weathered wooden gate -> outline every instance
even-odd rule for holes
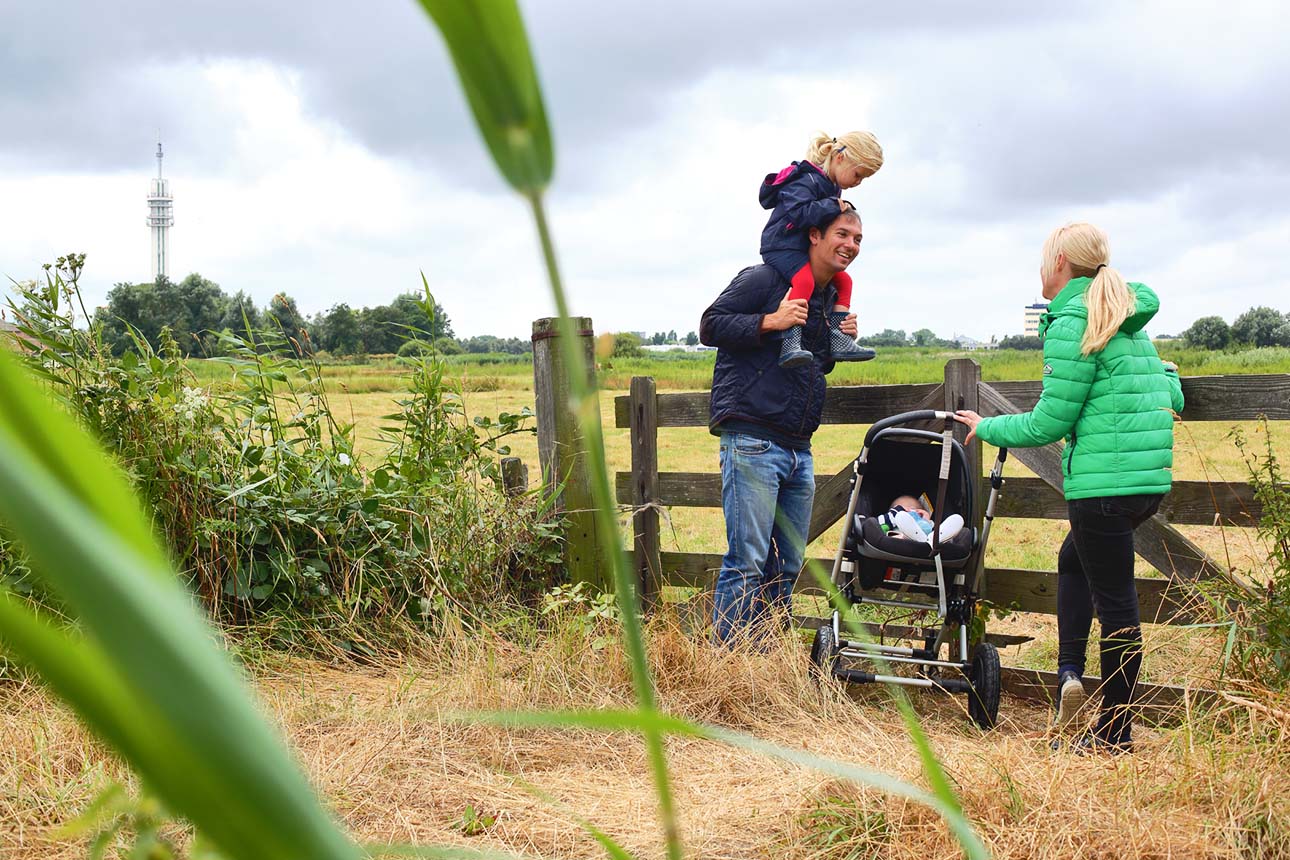
[[[721,506],[720,474],[660,471],[659,427],[707,427],[710,393],[657,393],[653,378],[635,377],[628,394],[615,399],[615,427],[631,430],[631,470],[615,474],[617,502],[633,509],[632,555],[644,601],[653,602],[664,585],[710,588],[721,563],[720,554],[667,552],[661,550],[660,509]],[[1138,529],[1134,542],[1138,553],[1165,577],[1136,579],[1144,623],[1189,624],[1199,620],[1195,583],[1222,574],[1222,567],[1172,525],[1179,524],[1254,526],[1261,512],[1249,486],[1243,483],[1175,481],[1158,514]],[[965,358],[948,361],[941,383],[829,387],[822,423],[866,425],[894,414],[921,409],[972,409],[986,416],[1028,411],[1038,401],[1041,381],[983,383],[977,362]],[[586,512],[590,497],[576,468],[578,441],[560,394],[563,369],[548,342],[554,329],[547,319],[534,322],[534,373],[543,475],[566,474],[565,490],[576,517],[567,548],[574,577],[608,584],[607,572],[598,566],[597,539]],[[1182,378],[1186,421],[1232,421],[1256,419],[1290,420],[1290,374]],[[1010,456],[1032,470],[1036,477],[1007,477],[996,517],[1066,519],[1059,444],[1039,448],[1010,450]],[[987,567],[981,573],[981,593],[994,604],[1022,612],[1056,614],[1056,571]],[[814,540],[844,515],[850,489],[851,465],[834,475],[816,475],[817,490],[808,538]],[[1052,672],[1004,667],[1004,688],[1022,696],[1046,698],[1056,681]],[[1170,708],[1189,692],[1176,687],[1141,684],[1138,699],[1145,708]],[[981,442],[968,445],[969,468],[983,474]],[[591,321],[582,317],[577,321],[590,353]],[[980,481],[984,502],[976,507],[979,527],[989,482]],[[799,593],[817,591],[812,584],[803,581]],[[831,569],[832,557],[814,560]]]
[[[710,586],[720,566],[719,554],[661,552],[659,507],[721,507],[720,474],[659,471],[658,427],[707,426],[709,393],[657,394],[652,378],[634,378],[629,395],[615,399],[616,426],[631,430],[632,470],[617,473],[617,500],[634,508],[634,557],[644,595],[653,595],[664,585]],[[1176,481],[1157,515],[1139,528],[1134,539],[1137,552],[1166,578],[1137,578],[1142,617],[1149,624],[1190,624],[1199,620],[1195,583],[1222,573],[1221,567],[1172,524],[1255,526],[1260,510],[1248,484]],[[980,382],[980,366],[969,358],[948,361],[942,383],[829,388],[822,422],[866,425],[893,414],[920,409],[972,409],[988,416],[1027,411],[1038,401],[1041,382]],[[1249,420],[1265,414],[1271,420],[1290,420],[1290,375],[1275,375],[1183,378],[1186,421]],[[1010,450],[1010,456],[1028,467],[1038,477],[1008,477],[995,514],[1000,517],[1066,519],[1059,444],[1039,448]],[[1027,612],[1056,614],[1056,571],[986,567],[983,572],[982,592],[993,604]],[[819,476],[809,539],[814,540],[844,515],[850,489],[850,464],[837,474]],[[1054,673],[1005,667],[1004,687],[1016,694],[1045,699],[1055,684]],[[1144,707],[1170,708],[1185,693],[1181,688],[1140,684],[1139,699]],[[970,468],[982,475],[981,443],[976,439],[968,448]],[[979,528],[989,482],[981,480],[982,504],[976,506]],[[815,559],[831,570],[832,558]],[[809,582],[803,582],[802,593],[815,590]],[[1090,676],[1090,687],[1101,682]],[[960,442],[967,431],[959,427]]]

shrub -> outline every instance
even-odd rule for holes
[[[1043,350],[1043,339],[1037,336],[1017,335],[1003,337],[998,344],[998,349],[1032,350]]]
[[[1274,346],[1290,346],[1290,343],[1280,343],[1277,339],[1286,319],[1280,312],[1270,307],[1262,306],[1251,308],[1236,319],[1232,326],[1232,338],[1237,342],[1259,347]]]
[[[1220,350],[1226,348],[1232,340],[1232,330],[1220,316],[1207,316],[1197,320],[1180,335],[1187,345],[1193,347],[1212,350]]]
[[[411,339],[404,342],[400,347],[397,353],[399,357],[418,357],[433,354],[435,350],[434,346],[430,343],[426,341],[415,339]]]
[[[465,354],[465,350],[460,343],[450,337],[441,337],[434,342],[434,348],[437,353],[441,355],[460,355]]]
[[[225,333],[220,342],[234,380],[225,392],[200,387],[165,331],[157,348],[135,334],[135,349],[114,360],[95,326],[78,331],[58,302],[76,295],[81,265],[62,262],[46,287],[23,288],[11,308],[36,336],[26,355],[30,366],[115,455],[150,508],[178,566],[211,610],[228,619],[240,619],[269,612],[293,617],[426,620],[448,605],[488,606],[501,593],[537,594],[548,584],[558,558],[559,526],[535,494],[512,500],[503,495],[497,455],[509,453],[505,438],[532,430],[529,411],[466,421],[458,387],[437,355],[405,357],[407,389],[381,427],[389,452],[366,468],[355,459],[352,428],[333,415],[317,361],[297,355],[281,334],[256,333],[254,341]],[[345,636],[329,644],[360,653],[364,636]],[[20,559],[0,558],[0,574],[21,577]]]
[[[641,348],[642,342],[641,337],[629,332],[623,332],[612,335],[613,340],[610,356],[614,358],[636,358],[644,356],[644,352]]]
[[[1228,588],[1223,595],[1228,605],[1236,608],[1236,636],[1234,643],[1236,662],[1243,674],[1275,688],[1290,688],[1290,490],[1264,419],[1258,431],[1263,437],[1259,452],[1239,430],[1233,432],[1235,443],[1244,455],[1254,495],[1262,509],[1257,532],[1268,544],[1270,571],[1266,583],[1259,583],[1255,589]]]

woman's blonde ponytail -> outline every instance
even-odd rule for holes
[[[1086,222],[1076,222],[1060,227],[1050,235],[1044,247],[1041,269],[1045,278],[1050,277],[1059,254],[1064,254],[1074,277],[1089,277],[1091,281],[1084,294],[1084,301],[1087,311],[1087,324],[1081,344],[1081,352],[1086,355],[1102,350],[1136,308],[1136,297],[1121,274],[1109,265],[1109,239],[1103,230]]]
[[[1092,280],[1085,293],[1085,302],[1088,313],[1088,320],[1081,346],[1081,352],[1086,355],[1102,350],[1124,322],[1135,310],[1136,298],[1119,271],[1101,263],[1095,269]]]

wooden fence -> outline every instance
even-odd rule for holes
[[[707,427],[710,396],[708,392],[659,394],[651,377],[635,377],[628,395],[615,398],[615,427],[631,429],[631,471],[615,474],[617,502],[634,510],[632,554],[644,600],[652,602],[664,585],[710,588],[722,561],[719,554],[661,551],[660,508],[721,507],[720,474],[660,471],[658,427]],[[1221,566],[1179,531],[1173,524],[1254,526],[1261,512],[1248,484],[1177,480],[1157,515],[1136,531],[1135,550],[1166,578],[1137,578],[1143,621],[1162,624],[1192,623],[1198,620],[1195,583],[1222,573]],[[921,409],[972,409],[986,416],[1028,411],[1040,397],[1040,381],[982,383],[979,364],[969,358],[948,361],[941,383],[828,387],[822,423],[866,425],[894,414]],[[1290,420],[1290,374],[1182,378],[1186,421],[1231,421],[1255,419]],[[1007,477],[996,511],[998,517],[1066,519],[1059,444],[1038,448],[1010,450],[1010,457],[1028,467],[1038,477]],[[985,567],[979,579],[983,596],[996,605],[1034,613],[1055,614],[1057,575],[1055,571]],[[817,489],[808,539],[812,541],[845,515],[852,473],[850,464],[836,475],[816,475]],[[1056,680],[1052,673],[1006,668],[1005,688],[1022,695],[1045,696]],[[1148,704],[1168,706],[1184,693],[1180,689],[1144,686],[1140,697]],[[595,537],[582,527],[571,538],[570,554],[582,560],[593,556],[592,548],[572,545]],[[555,427],[559,403],[543,403],[538,385],[539,435],[544,421]],[[977,475],[983,475],[981,442],[968,445],[969,467]],[[551,362],[535,353],[535,379],[552,373]],[[979,527],[989,482],[982,480],[975,526]],[[604,572],[583,568],[580,577],[603,581]],[[534,324],[535,337],[552,329],[546,320]],[[590,340],[590,320],[582,319],[578,328]],[[558,474],[543,459],[543,474]],[[830,570],[832,557],[815,559]],[[798,592],[807,594],[815,589],[805,582]],[[958,427],[960,442],[967,433]]]

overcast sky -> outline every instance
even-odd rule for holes
[[[523,3],[557,143],[557,171],[549,202],[573,311],[593,318],[596,330],[697,330],[700,313],[741,267],[758,261],[758,238],[767,214],[755,201],[760,178],[802,156],[813,131],[871,130],[885,146],[886,167],[848,195],[864,215],[865,241],[852,270],[862,333],[891,327],[986,337],[1020,332],[1023,305],[1038,297],[1038,251],[1049,230],[1069,220],[1091,220],[1110,232],[1113,265],[1156,288],[1163,302],[1151,333],[1176,333],[1203,314],[1233,317],[1255,303],[1290,310],[1290,53],[1279,3],[945,2],[801,5],[751,2],[546,0]],[[175,204],[171,277],[198,272],[229,291],[246,290],[261,304],[284,290],[309,314],[342,302],[373,306],[419,286],[422,269],[459,335],[528,336],[531,320],[553,312],[527,210],[498,178],[474,130],[440,39],[416,3],[401,0],[291,2],[122,0],[118,3],[0,1],[0,277],[35,278],[42,263],[68,251],[87,252],[86,298],[99,305],[113,283],[150,279],[145,200],[159,131]]]

